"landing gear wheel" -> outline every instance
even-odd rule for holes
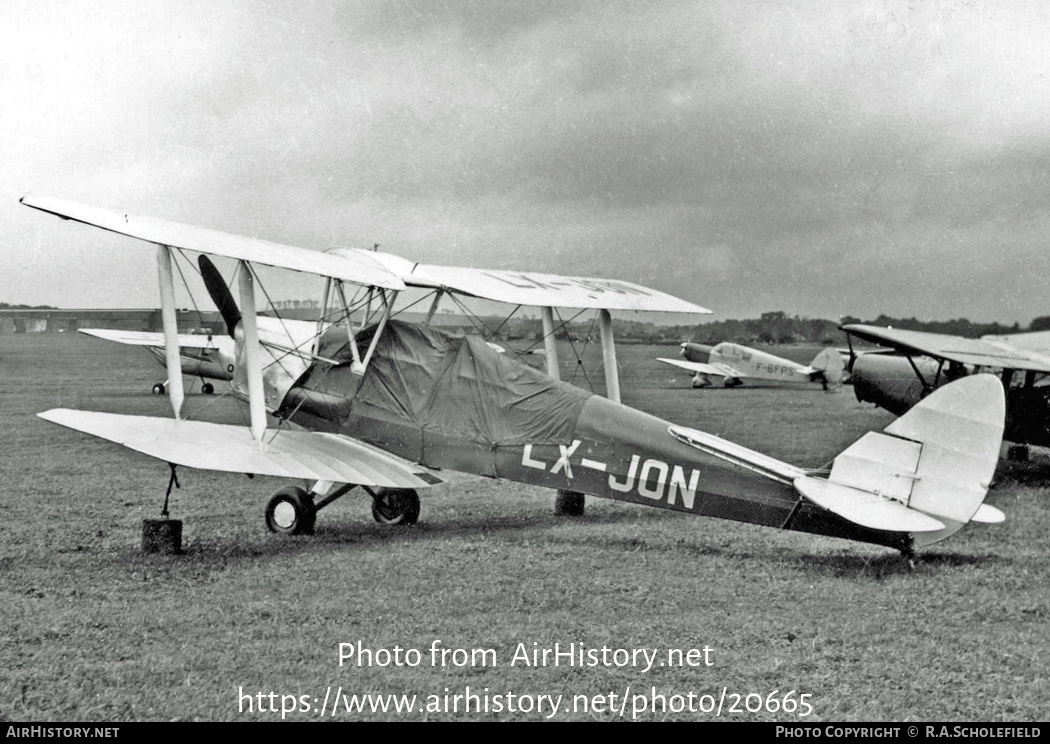
[[[166,389],[164,384],[160,383],[156,383],[152,388],[152,393],[155,395],[163,395]]]
[[[420,501],[417,492],[411,489],[380,488],[375,491],[372,506],[372,512],[374,520],[381,524],[416,524],[420,513]]]
[[[201,387],[201,392],[205,395],[212,395],[214,392],[214,386],[210,383],[204,382]]]
[[[288,535],[305,534],[313,534],[316,518],[316,509],[311,494],[299,487],[289,486],[279,490],[270,498],[265,511],[265,519],[267,527],[271,532]]]

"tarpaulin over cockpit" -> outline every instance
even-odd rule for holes
[[[329,393],[342,393],[348,397],[349,420],[361,417],[420,430],[423,445],[442,436],[495,447],[529,444],[555,444],[571,442],[579,414],[590,393],[554,379],[506,354],[498,353],[478,337],[458,335],[427,326],[391,321],[386,326],[358,389],[351,392],[358,382],[350,379],[349,365],[334,367],[305,381],[305,387]],[[349,347],[327,354],[340,361],[350,361]],[[367,330],[356,339],[363,354],[371,335]]]

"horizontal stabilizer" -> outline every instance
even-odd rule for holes
[[[38,414],[45,420],[121,444],[131,449],[170,463],[200,469],[395,488],[423,488],[443,481],[423,467],[346,436],[328,433],[267,429],[262,445],[255,441],[247,427],[204,422],[62,409],[54,409]]]
[[[987,524],[996,524],[1004,522],[1006,518],[1005,514],[1000,510],[988,504],[982,504],[973,516],[970,521]]]
[[[1001,381],[992,375],[980,374],[966,377],[939,388],[885,429],[886,434],[922,442],[922,452],[916,468],[914,485],[908,501],[910,507],[935,516],[947,524],[946,537],[972,520],[984,500],[998,463],[1005,418],[1005,395]]]
[[[944,529],[945,525],[936,519],[909,508],[898,502],[867,491],[860,490],[828,480],[802,476],[794,481],[795,488],[805,497],[819,506],[862,526],[878,530],[913,533],[924,532],[933,532]]]
[[[997,464],[1005,417],[1005,396],[1001,382],[992,375],[983,374],[966,377],[937,389],[880,433],[870,432],[836,457],[827,481],[802,478],[794,483],[801,494],[821,506],[859,524],[881,530],[913,533],[914,547],[923,547],[948,537],[970,521],[994,523],[1006,518],[999,510],[982,504]]]
[[[906,503],[911,493],[922,446],[919,442],[899,438],[876,432],[869,432],[835,458],[829,479],[839,484]]]

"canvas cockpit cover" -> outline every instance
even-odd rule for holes
[[[441,434],[494,447],[504,445],[571,443],[581,408],[591,393],[554,379],[506,354],[498,353],[479,337],[459,335],[433,328],[391,320],[384,329],[361,383],[350,404],[353,414],[413,427]],[[348,389],[333,379],[349,373],[348,365],[330,368],[322,386],[329,390]],[[335,360],[349,362],[352,357],[348,346],[333,353]],[[373,329],[369,329],[358,335],[359,348],[366,349]],[[313,387],[321,380],[310,380],[306,386]]]

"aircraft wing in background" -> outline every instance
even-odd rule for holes
[[[95,329],[85,328],[77,330],[81,333],[113,342],[129,345],[156,348],[162,348],[166,345],[163,333],[104,329]],[[211,335],[197,334],[178,334],[178,341],[180,348],[218,350],[220,346]]]
[[[1027,370],[1039,372],[1050,373],[1050,333],[1020,334],[1008,336],[986,336],[981,339],[970,339],[951,335],[854,324],[841,326],[841,330],[852,336],[883,346],[887,346],[909,355],[923,355],[969,365],[1005,369]]]
[[[730,379],[738,379],[747,377],[750,375],[723,364],[708,364],[683,360],[664,358],[658,358],[658,361],[673,365],[698,374],[704,374],[720,376]]]

